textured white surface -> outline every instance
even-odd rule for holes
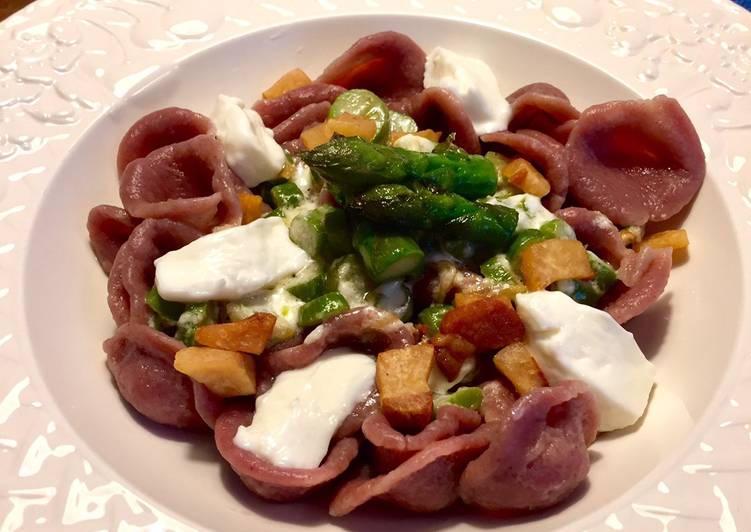
[[[527,340],[534,353],[534,357],[549,383],[553,384],[570,379],[580,380],[588,385],[596,400],[599,413],[599,432],[621,429],[636,423],[644,414],[655,379],[656,368],[645,357],[631,333],[625,330],[605,311],[578,303],[561,291],[540,291],[518,294],[515,300],[517,311],[526,328]]]
[[[287,276],[296,274],[313,261],[307,253],[290,240],[288,228],[280,217],[258,218],[248,224],[232,227],[205,235],[178,249],[169,252],[155,260],[155,285],[160,295],[169,301],[188,302],[200,302],[210,300],[234,300],[251,295],[264,287],[271,286]]]
[[[41,196],[58,163],[88,126],[119,100],[146,85],[157,72],[189,54],[254,29],[308,17],[348,13],[402,12],[459,17],[512,29],[554,45],[603,68],[645,96],[663,92],[680,98],[699,130],[715,181],[735,199],[732,215],[744,244],[751,240],[751,176],[746,166],[751,142],[751,15],[727,1],[605,0],[529,0],[512,3],[465,0],[341,0],[248,2],[243,0],[40,0],[0,24],[0,355],[0,531],[39,530],[190,530],[189,526],[104,473],[78,444],[74,435],[49,400],[33,366],[20,321],[18,290],[26,236]],[[747,504],[751,473],[751,344],[746,330],[738,342],[743,356],[730,372],[723,393],[670,468],[661,468],[661,479],[650,478],[577,528],[591,530],[733,531],[751,529],[751,510]],[[748,301],[748,287],[739,287],[739,295]],[[741,250],[747,265],[750,251]]]
[[[233,441],[238,447],[252,452],[277,466],[307,469],[313,469],[319,466],[328,452],[332,437],[342,422],[352,411],[354,407],[369,396],[375,383],[376,363],[372,356],[354,351],[349,348],[336,348],[328,351],[310,365],[281,373],[268,391],[257,398],[252,424],[238,427]]]

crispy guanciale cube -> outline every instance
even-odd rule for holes
[[[444,375],[449,381],[453,381],[459,374],[461,367],[466,359],[474,355],[476,351],[474,345],[460,336],[455,334],[437,334],[430,340],[435,348],[435,361],[437,366]]]
[[[393,427],[399,430],[411,432],[418,431],[427,425],[432,417],[432,394],[428,384],[428,380],[434,360],[434,347],[429,344],[419,344],[413,346],[385,351],[378,355],[376,367],[376,383],[380,396],[381,410]]]
[[[175,369],[207,387],[212,392],[222,397],[231,397],[253,395],[256,390],[256,383],[255,362],[252,356],[240,352],[204,347],[189,347],[180,350],[176,353],[174,363]]]
[[[519,395],[523,396],[540,387],[547,386],[547,381],[536,362],[529,347],[525,344],[521,342],[516,342],[505,347],[496,354],[493,358],[494,365],[514,386]]]
[[[312,82],[305,72],[298,68],[296,68],[286,73],[280,78],[270,87],[262,93],[263,99],[272,99],[277,98],[283,95],[287,92],[294,89],[311,84]]]
[[[326,123],[319,123],[304,130],[300,136],[300,138],[305,148],[309,150],[326,143],[332,138],[333,133],[327,125]]]
[[[440,329],[443,334],[457,334],[472,343],[479,352],[497,350],[524,337],[525,329],[521,320],[508,299],[503,296],[488,296],[474,299],[449,311],[442,320]]]
[[[551,239],[531,244],[521,251],[521,263],[520,267],[525,284],[530,292],[544,289],[555,281],[573,279],[591,279],[595,275],[591,267],[583,244],[576,240]]]
[[[276,320],[274,314],[258,312],[243,320],[230,323],[205,325],[197,328],[195,335],[196,343],[210,347],[255,354],[260,354],[264,351],[273,331]]]
[[[497,298],[512,308],[511,300],[505,295],[495,293],[478,291],[479,292],[459,292],[454,295],[454,307],[461,307],[476,301],[488,298]]]
[[[238,196],[242,209],[242,225],[247,224],[259,218],[270,209],[263,201],[263,199],[259,196],[249,192],[240,192]]]
[[[643,247],[648,246],[654,248],[671,248],[675,251],[687,248],[689,244],[688,236],[685,229],[679,229],[677,230],[667,230],[653,234],[634,246],[637,251],[641,250]]]
[[[375,137],[377,130],[375,121],[364,117],[347,113],[342,114],[328,119],[326,125],[332,133],[347,137],[353,137],[357,136],[369,141]]]
[[[516,158],[511,161],[503,167],[502,174],[510,183],[520,189],[524,192],[539,197],[547,196],[551,189],[550,184],[540,172],[536,170],[530,162],[524,159]]]
[[[358,136],[369,141],[373,139],[377,131],[376,123],[373,120],[360,116],[344,113],[336,117],[329,118],[326,122],[315,125],[303,131],[300,137],[306,149],[312,149],[322,144],[326,143],[336,134],[347,137],[351,137]]]

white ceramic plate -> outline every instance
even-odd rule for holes
[[[684,224],[691,237],[691,260],[673,270],[667,296],[630,326],[646,353],[658,367],[658,383],[646,419],[637,430],[601,438],[594,446],[589,483],[571,503],[536,518],[513,521],[522,530],[742,530],[751,525],[751,513],[741,504],[750,485],[751,439],[751,337],[742,325],[747,322],[751,181],[745,168],[751,123],[748,71],[751,17],[728,3],[697,2],[689,12],[660,2],[603,4],[592,0],[531,2],[501,9],[482,2],[433,2],[429,10],[416,0],[405,6],[372,0],[343,10],[330,1],[247,5],[239,0],[207,3],[182,1],[167,6],[143,0],[37,3],[0,25],[0,202],[0,468],[0,532],[22,529],[186,529],[257,530],[304,527],[365,529],[484,528],[508,523],[453,509],[434,517],[416,517],[378,507],[332,522],[321,504],[271,505],[250,496],[216,454],[211,439],[191,436],[143,422],[120,401],[106,371],[100,342],[114,331],[105,302],[106,282],[88,247],[84,220],[91,205],[118,202],[113,161],[121,134],[144,112],[174,104],[206,113],[220,91],[252,100],[283,72],[297,65],[313,74],[361,35],[388,28],[408,33],[426,49],[438,44],[487,60],[508,92],[526,83],[544,79],[560,86],[579,108],[605,100],[666,92],[680,99],[700,132],[709,160],[709,177]],[[361,16],[329,18],[344,12]],[[427,10],[442,17],[423,18]],[[398,9],[403,15],[381,15]]]

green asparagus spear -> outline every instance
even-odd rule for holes
[[[353,243],[362,258],[370,278],[379,283],[392,279],[405,277],[421,270],[424,262],[424,253],[416,241],[409,236],[376,230],[369,222],[363,220],[358,224],[353,236]]]
[[[416,152],[367,142],[357,137],[339,137],[300,155],[316,174],[326,180],[337,184],[350,192],[357,192],[379,184],[420,182],[431,185],[443,191],[453,192],[472,199],[488,196],[496,191],[497,177],[493,164],[483,157],[471,155],[461,152],[448,152],[441,154]]]
[[[467,155],[466,151],[455,144],[455,139],[456,135],[452,132],[441,142],[438,143],[432,152],[434,153],[443,155],[453,153]]]
[[[371,221],[408,230],[426,230],[484,245],[493,249],[504,248],[510,243],[517,223],[518,213],[507,207],[474,203],[457,194],[449,193],[433,193],[423,187],[413,190],[402,185],[380,185],[353,199],[348,203],[348,208]]]

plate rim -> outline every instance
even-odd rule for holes
[[[729,390],[736,387],[743,376],[738,369],[744,366],[746,356],[742,351],[745,346],[751,345],[748,341],[751,335],[740,330],[735,342],[734,353],[730,366],[723,377],[721,385],[715,392],[710,406],[707,407],[702,417],[698,419],[684,443],[671,459],[662,460],[655,468],[623,494],[612,501],[600,512],[594,512],[570,524],[571,527],[594,521],[594,517],[620,506],[627,500],[631,500],[636,492],[641,490],[648,484],[653,484],[657,477],[674,468],[686,455],[699,436],[705,433],[709,424],[719,411],[720,405],[727,395]],[[155,80],[169,72],[173,66],[162,66],[159,70],[143,80],[144,86],[138,85],[133,87],[134,92],[129,92],[114,105],[109,106],[81,129],[75,133],[75,140],[70,150],[72,152],[81,139],[90,134],[96,123],[110,113],[117,112],[118,106],[127,105],[127,100]],[[390,12],[382,14],[384,18],[409,16],[415,18],[427,18],[452,19],[508,32],[522,38],[531,40],[544,47],[553,47],[543,39],[525,32],[517,31],[469,18],[455,17],[439,14],[427,14]],[[240,40],[255,32],[325,18],[330,18],[330,15],[325,14],[317,16],[307,17],[284,24],[272,23],[255,27],[250,31],[198,49],[181,58],[180,64],[196,56],[206,52],[209,47],[221,46],[230,40]],[[644,95],[642,91],[635,90],[632,84],[626,83],[617,75],[593,62],[563,50],[556,50],[613,78],[639,94]],[[730,207],[725,189],[718,184],[718,188],[722,189],[722,200],[727,203],[729,213],[734,222],[739,222],[736,218],[740,213],[735,209]],[[21,283],[26,286],[26,270],[25,265],[28,258],[29,248],[25,248],[20,261],[22,265],[21,272]],[[339,13],[336,17],[369,17],[370,13]],[[28,332],[26,320],[24,288],[20,292],[24,308],[22,323],[24,327],[24,332]],[[742,317],[748,315],[748,299],[745,297],[740,300]],[[742,229],[734,226],[736,239],[740,245],[742,241]],[[748,266],[748,252],[741,251],[742,266]],[[748,280],[744,276],[742,293],[748,296],[749,291]],[[36,388],[43,388],[47,400],[51,399],[46,385],[37,383]],[[54,406],[58,418],[66,419],[55,405]],[[87,448],[98,460],[103,462],[96,451]],[[33,354],[27,351],[35,366],[36,360]],[[27,350],[30,346],[28,338],[24,338]],[[39,370],[35,368],[36,378],[40,378]],[[56,167],[62,164],[62,159],[55,162]],[[56,168],[52,173],[52,180],[57,173]],[[104,466],[108,471],[109,469],[105,462],[98,467]],[[45,185],[44,194],[49,189]],[[133,487],[129,486],[132,491],[137,492]],[[725,3],[730,0],[720,0]],[[32,215],[36,216],[32,209]],[[48,401],[48,405],[53,403]]]

